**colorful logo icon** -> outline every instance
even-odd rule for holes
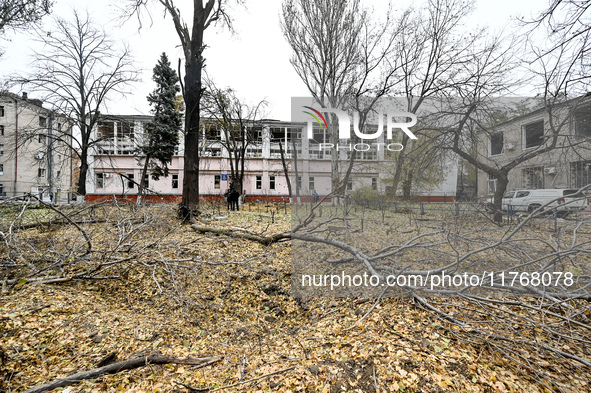
[[[328,129],[328,128],[326,120],[320,111],[308,106],[302,106],[305,108],[310,110],[314,112],[315,113],[313,113],[306,111],[302,111],[307,114],[308,114],[314,118],[318,123],[321,128],[322,128],[322,124],[320,121],[321,118],[323,122],[326,129],[327,131]]]

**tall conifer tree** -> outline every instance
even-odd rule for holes
[[[144,140],[142,145],[139,149],[140,154],[144,156],[144,165],[140,182],[141,186],[139,192],[140,200],[146,188],[146,176],[149,168],[153,180],[157,180],[162,176],[167,177],[169,173],[168,166],[172,161],[175,150],[179,143],[179,135],[182,125],[182,114],[179,109],[177,95],[180,91],[179,79],[175,70],[171,66],[166,54],[163,52],[153,71],[153,79],[157,85],[156,89],[146,97],[152,107],[153,121],[144,125]]]

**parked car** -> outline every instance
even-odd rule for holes
[[[508,205],[511,200],[514,196],[517,191],[508,191],[503,195],[502,200],[502,208],[503,212],[508,210]],[[493,197],[486,199],[485,205],[489,213],[493,213],[494,211],[493,204],[494,206],[494,197]]]
[[[575,212],[586,209],[589,203],[585,195],[576,189],[537,189],[535,190],[515,190],[505,193],[502,200],[502,208],[505,212],[512,208],[512,211],[523,211],[532,212],[541,206],[545,206],[544,211],[550,211],[555,209],[562,214],[571,212]],[[489,199],[488,203],[492,203],[492,199]]]

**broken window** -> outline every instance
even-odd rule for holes
[[[544,124],[543,120],[538,122],[532,123],[524,126],[525,142],[525,148],[529,148],[539,146],[543,144],[544,140]]]

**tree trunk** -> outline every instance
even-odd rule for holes
[[[392,186],[392,195],[395,199],[399,183],[402,172],[402,168],[404,163],[405,157],[404,148],[398,152],[398,156],[396,160],[396,164]],[[401,144],[405,147],[408,142],[409,138],[405,133],[402,138]]]
[[[285,156],[281,142],[279,142],[280,151],[281,159],[283,170],[285,176],[288,189],[288,194],[291,199],[293,197],[292,190],[291,182],[290,180],[288,168],[285,158]],[[294,147],[295,149],[295,144]]]
[[[204,49],[203,40],[205,28],[215,3],[213,0],[208,0],[204,7],[203,2],[195,0],[193,4],[194,9],[193,16],[193,23],[190,36],[187,28],[182,26],[178,9],[165,4],[174,19],[176,28],[182,43],[185,56],[184,98],[185,102],[185,140],[184,163],[183,198],[180,213],[185,220],[192,221],[198,213],[199,203],[199,166],[200,104],[202,93],[202,72],[204,60],[202,54]]]
[[[412,183],[413,177],[412,171],[410,171],[407,176],[407,177],[403,182],[403,186],[402,184],[403,190],[403,196],[405,200],[410,200],[411,196]]]
[[[185,130],[184,171],[182,210],[182,214],[185,218],[190,220],[193,216],[197,215],[199,204],[199,143],[200,121],[201,78],[202,64],[201,59],[192,59],[186,68],[185,83],[185,99],[186,107]]]
[[[142,170],[138,184],[140,185],[138,189],[138,194],[137,203],[140,204],[145,193],[145,189],[147,188],[146,180],[147,171],[149,162],[151,158],[150,156],[146,156],[145,159],[144,165]],[[150,144],[151,146],[151,141]]]
[[[83,146],[81,150],[80,159],[81,161],[80,166],[79,177],[77,187],[77,194],[82,196],[86,196],[86,181],[88,169],[88,148]]]
[[[331,149],[331,192],[334,192],[339,189],[341,182],[339,170],[339,153],[338,149]],[[332,120],[333,116],[330,116],[331,120],[329,124],[330,130],[329,142],[334,146],[338,146],[339,141],[338,130],[338,122],[333,119]],[[332,205],[340,204],[340,199],[338,194],[342,191],[340,190],[332,197]],[[356,154],[353,151],[352,154]],[[345,188],[346,190],[346,183]]]
[[[506,191],[508,184],[508,173],[504,171],[501,175],[497,177],[497,186],[494,195],[494,202],[493,200],[494,208],[494,221],[499,223],[502,222],[503,211],[502,210],[502,198]]]
[[[300,183],[298,180],[299,175],[298,168],[298,158],[296,146],[295,141],[292,141],[293,157],[294,172],[295,186],[295,201],[298,206],[301,202],[300,197]]]
[[[244,147],[241,151],[241,156],[239,174],[238,173],[239,184],[238,191],[240,191],[242,195],[243,193],[244,195],[244,181],[245,165],[246,151],[246,147]]]

